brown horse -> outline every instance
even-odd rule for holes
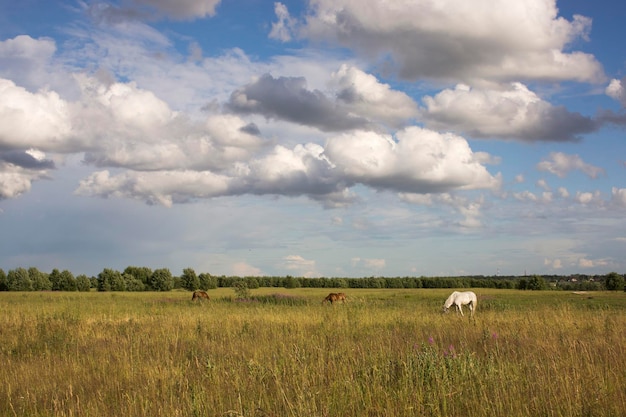
[[[323,303],[327,301],[331,304],[335,302],[342,301],[344,304],[346,301],[346,297],[345,293],[331,293],[321,302]]]
[[[208,294],[204,291],[200,290],[195,290],[192,297],[192,301],[194,301],[197,299],[204,299],[209,300],[209,298]]]

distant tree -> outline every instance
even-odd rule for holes
[[[603,289],[602,287],[602,283],[593,281],[583,281],[581,284],[581,290],[586,291],[598,291]]]
[[[173,285],[173,289],[183,289],[181,278],[178,276],[174,276],[172,277]]]
[[[288,275],[285,280],[285,288],[290,289],[296,288],[300,288],[301,286],[301,284],[297,279],[290,275]]]
[[[123,281],[122,277],[120,272],[112,269],[105,268],[103,271],[98,274],[97,281],[97,287],[98,291],[120,291],[119,286],[120,285],[119,281]]]
[[[0,291],[9,291],[7,278],[6,274],[3,269],[0,269]]]
[[[530,277],[527,283],[526,288],[526,289],[531,290],[544,290],[548,288],[548,287],[547,283],[544,278],[538,275],[533,275],[535,276]]]
[[[59,270],[55,268],[51,272],[48,277],[50,282],[51,282],[51,290],[56,291],[60,291],[61,289],[61,274]]]
[[[217,277],[218,283],[218,287],[223,288],[225,288],[234,287],[235,283],[241,279],[238,277],[233,277],[231,276],[227,277],[223,275],[219,277]]]
[[[515,281],[511,279],[505,279],[507,280],[502,279],[497,281],[496,288],[503,289],[514,289],[515,287]]]
[[[385,288],[404,288],[404,283],[402,279],[396,278],[386,278],[385,281]]]
[[[156,291],[168,291],[172,290],[173,286],[173,278],[170,270],[166,268],[161,268],[163,269],[158,269],[153,272],[150,278],[150,283],[149,281],[150,288]]]
[[[246,277],[245,279],[247,287],[250,289],[258,289],[260,285],[258,279],[255,277]]]
[[[264,276],[262,277],[257,277],[260,286],[265,287],[279,287],[284,286],[284,279],[280,277],[276,277]]]
[[[123,272],[123,274],[128,274],[133,276],[134,278],[140,280],[147,288],[149,285],[149,281],[152,275],[152,270],[147,267],[142,267],[128,266]]]
[[[38,270],[36,267],[30,267],[28,270],[29,276],[31,280],[33,287],[33,291],[44,291],[52,289],[52,284],[48,277],[48,274]]]
[[[330,282],[330,287],[335,288],[347,288],[349,287],[348,282],[348,280],[344,278],[332,278]]]
[[[76,282],[74,277],[72,273],[68,270],[64,270],[60,273],[59,290],[62,291],[76,291],[77,289]]]
[[[181,282],[181,287],[188,290],[193,291],[200,288],[200,282],[199,278],[193,268],[183,268],[183,273],[180,278]]]
[[[145,289],[145,284],[140,280],[134,277],[133,275],[124,273],[122,276],[125,282],[125,285],[126,291],[144,291]]]
[[[258,279],[260,287],[273,287],[272,277],[264,276],[260,276],[262,277],[258,277]]]
[[[123,276],[121,272],[117,271],[115,271],[115,272],[111,277],[111,291],[126,291],[126,281]]]
[[[213,289],[217,288],[218,284],[218,282],[217,277],[214,277],[207,273],[202,273],[198,276],[200,284],[199,288],[203,290]]]
[[[82,274],[76,277],[76,287],[78,291],[83,292],[89,292],[91,288],[91,284],[90,280],[86,275]]]
[[[7,277],[8,287],[10,291],[33,291],[32,283],[29,276],[28,271],[24,268],[17,268],[8,272]]]
[[[604,285],[607,290],[613,291],[620,290],[624,290],[625,280],[623,276],[618,274],[615,272],[611,272],[606,276],[604,281]]]

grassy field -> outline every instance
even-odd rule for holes
[[[441,307],[450,290],[345,290],[350,301],[345,304],[320,304],[328,289],[259,289],[251,292],[266,302],[238,302],[232,289],[209,290],[210,302],[192,303],[190,292],[146,293],[0,293],[0,416],[165,416],[298,417],[497,416],[626,416],[626,293],[618,292],[575,293],[477,289],[479,304],[475,320],[453,314],[441,315]]]

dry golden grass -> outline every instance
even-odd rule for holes
[[[521,292],[500,290],[478,290],[479,304],[475,320],[439,312],[449,290],[346,290],[349,303],[336,305],[320,304],[329,291],[320,289],[253,289],[253,296],[279,292],[304,298],[299,305],[231,301],[232,289],[210,290],[211,302],[192,303],[190,292],[146,293],[0,293],[0,416],[215,416],[260,417],[489,416],[620,416],[626,414],[626,293]]]

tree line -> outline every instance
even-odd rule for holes
[[[0,291],[170,291],[174,289],[184,289],[192,291],[197,289],[208,290],[220,287],[233,288],[244,286],[249,289],[265,287],[298,288],[302,287],[317,288],[490,288],[532,290],[543,290],[550,289],[594,291],[599,290],[625,290],[625,277],[615,272],[604,275],[585,276],[579,275],[566,277],[553,275],[511,276],[422,277],[414,277],[312,278],[287,276],[283,277],[269,276],[252,277],[216,276],[206,273],[196,274],[193,268],[185,268],[180,276],[175,276],[166,268],[154,269],[143,267],[129,266],[122,271],[106,268],[96,276],[89,277],[83,274],[75,276],[69,271],[54,269],[49,273],[43,272],[34,267],[12,269],[6,273],[0,268]]]

